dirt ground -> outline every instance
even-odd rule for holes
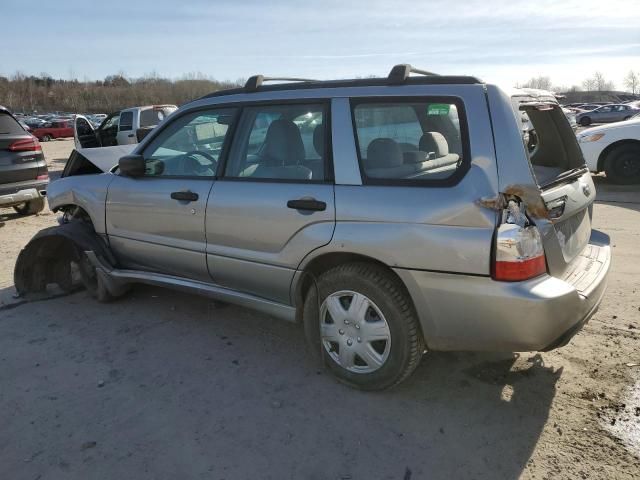
[[[0,473],[2,479],[361,479],[640,479],[640,219],[640,188],[616,187],[597,176],[598,201],[594,209],[594,227],[610,234],[615,257],[607,294],[598,313],[567,347],[548,353],[499,354],[427,353],[414,376],[396,389],[385,393],[362,393],[343,387],[317,365],[305,348],[301,328],[237,307],[219,307],[202,298],[151,287],[137,287],[130,295],[112,304],[97,304],[84,293],[24,304],[13,297],[12,269],[19,250],[37,230],[55,223],[56,215],[49,213],[22,219],[6,209],[0,211],[0,306]],[[54,177],[61,170],[73,144],[68,140],[43,144]]]

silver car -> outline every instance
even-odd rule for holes
[[[623,104],[612,104],[598,107],[592,110],[580,113],[576,115],[576,121],[583,126],[587,126],[593,123],[604,123],[621,121],[629,119],[640,112],[640,110],[629,105]]]
[[[595,188],[572,129],[557,102],[502,90],[472,77],[435,75],[398,64],[386,78],[334,81],[303,81],[269,85],[262,76],[251,77],[244,88],[217,92],[184,106],[118,161],[91,160],[100,149],[77,150],[70,157],[61,179],[49,185],[49,207],[62,214],[60,226],[40,233],[21,251],[14,282],[22,295],[54,282],[69,290],[78,279],[98,298],[105,301],[125,293],[131,283],[146,283],[197,293],[303,324],[311,352],[319,352],[328,368],[343,382],[362,389],[384,389],[398,384],[413,372],[426,350],[546,351],[566,344],[596,310],[604,294],[610,261],[609,237],[590,228]],[[523,133],[520,112],[525,112],[531,126]]]

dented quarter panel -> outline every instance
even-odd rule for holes
[[[105,206],[108,188],[110,183],[114,177],[110,172],[104,174],[73,176],[61,178],[51,183],[47,190],[47,197],[50,209],[55,211],[67,205],[72,205],[79,206],[87,212],[92,221],[96,233],[106,235],[105,224]]]
[[[336,228],[331,243],[309,253],[298,269],[303,269],[312,260],[327,253],[355,253],[368,256],[393,267],[443,271],[489,276],[492,241],[496,220],[496,210],[486,208],[479,200],[497,196],[498,184],[491,126],[483,85],[450,87],[446,89],[447,94],[463,98],[467,120],[471,161],[469,170],[456,185],[440,187],[429,186],[361,185],[350,177],[341,173],[345,171],[337,162],[358,165],[352,129],[337,129],[333,131],[336,219]],[[351,125],[350,111],[334,109],[332,123]],[[442,94],[442,88],[426,86],[420,89],[421,96]],[[408,95],[406,90],[401,89],[398,94]],[[385,90],[380,94],[389,95],[389,91]],[[340,114],[348,118],[336,118]]]

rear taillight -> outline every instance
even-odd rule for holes
[[[503,213],[503,223],[497,228],[494,249],[494,262],[492,270],[493,279],[501,281],[521,281],[538,276],[546,272],[546,261],[541,237],[537,227],[531,224],[517,202],[510,199],[507,209]]]
[[[35,137],[31,137],[31,138],[19,140],[12,143],[8,146],[8,150],[16,152],[27,151],[42,151],[41,146],[39,142]]]
[[[44,173],[46,174],[38,175],[36,178],[36,180],[42,180],[42,181],[50,179],[48,173]]]

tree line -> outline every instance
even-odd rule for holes
[[[614,82],[608,80],[602,72],[597,71],[591,76],[583,80],[580,85],[566,86],[558,86],[553,84],[551,78],[546,76],[533,77],[520,86],[539,89],[553,91],[559,93],[586,91],[589,92],[599,92],[612,91],[616,90]],[[623,83],[626,90],[633,94],[640,94],[640,72],[630,70],[624,78]]]
[[[237,86],[238,82],[224,82],[209,78],[201,74],[189,74],[178,80],[162,78],[154,74],[134,79],[128,78],[122,73],[105,77],[104,80],[87,81],[55,79],[46,74],[36,76],[17,73],[9,77],[0,76],[0,104],[16,112],[32,113],[37,112],[108,113],[134,106],[154,104],[173,104],[180,105],[218,90]]]

